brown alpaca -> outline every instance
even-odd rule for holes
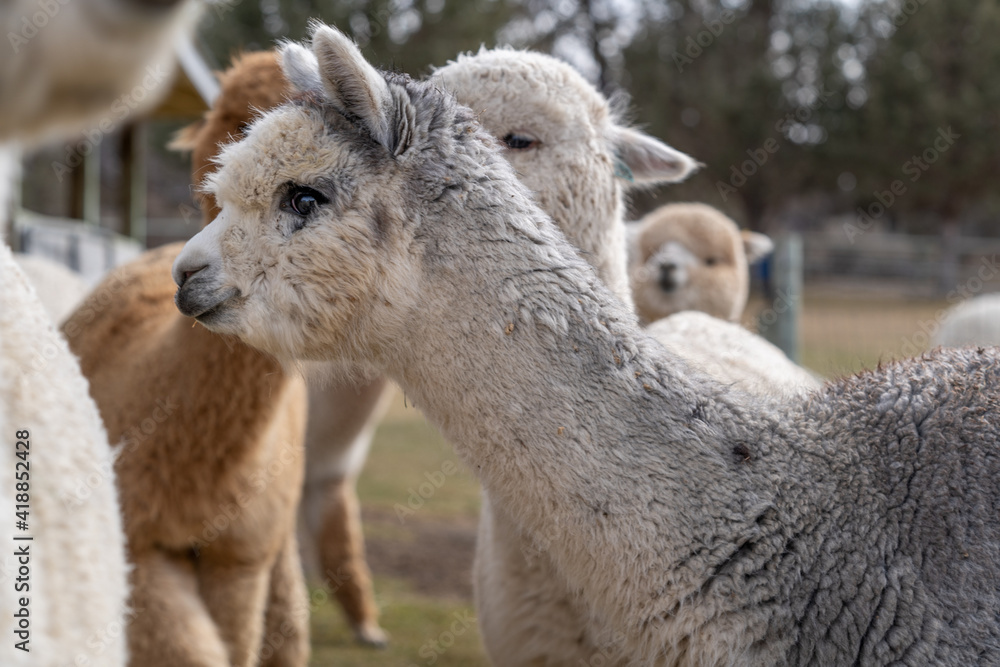
[[[113,444],[118,443],[116,469],[132,570],[131,605],[136,613],[128,628],[130,664],[141,667],[305,666],[308,656],[308,607],[295,536],[295,517],[302,484],[307,393],[303,379],[288,373],[272,358],[231,339],[213,334],[176,311],[170,267],[183,244],[174,244],[147,253],[111,274],[64,324],[63,331],[80,362]]]
[[[359,642],[379,646],[386,644],[386,635],[379,625],[370,572],[364,557],[364,544],[355,484],[363,466],[374,429],[383,413],[389,391],[385,380],[378,379],[364,383],[337,381],[309,390],[309,420],[306,441],[307,463],[300,518],[299,537],[305,563],[314,571],[321,571],[323,583],[328,586],[343,608]],[[171,147],[192,152],[193,181],[198,186],[214,168],[212,161],[222,145],[241,138],[244,129],[256,115],[283,102],[287,86],[274,51],[246,53],[236,58],[230,68],[220,75],[221,92],[213,107],[202,120],[184,129]],[[205,225],[214,219],[219,209],[212,195],[199,195]]]

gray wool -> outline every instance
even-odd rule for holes
[[[376,72],[341,33],[319,26],[312,41],[320,76],[293,76],[309,59],[298,56],[286,75],[304,90],[297,104],[266,114],[243,141],[225,150],[213,186],[224,212],[186,247],[174,267],[183,309],[207,325],[287,358],[319,358],[366,364],[393,377],[454,445],[460,456],[528,538],[546,546],[549,559],[589,612],[588,632],[613,638],[606,654],[623,664],[688,665],[1000,664],[1000,461],[995,413],[1000,359],[996,350],[939,351],[828,385],[807,397],[760,397],[718,384],[654,342],[538,207],[470,112],[434,86]],[[329,194],[330,202],[300,224],[279,206],[289,180]],[[340,81],[317,90],[316,79]]]

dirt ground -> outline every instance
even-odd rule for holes
[[[402,526],[395,514],[381,510],[364,509],[362,515],[366,533],[367,560],[373,574],[401,579],[409,583],[417,592],[436,597],[455,598],[464,601],[472,601],[472,567],[476,537],[476,520],[464,517],[452,518],[445,520],[415,516],[408,518]]]

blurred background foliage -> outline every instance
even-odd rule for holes
[[[551,52],[573,64],[607,94],[627,97],[634,122],[705,163],[703,171],[682,186],[634,197],[635,215],[662,202],[656,198],[704,201],[724,209],[747,226],[763,230],[806,229],[829,216],[868,207],[898,179],[906,187],[881,220],[891,230],[930,234],[952,225],[967,234],[994,235],[998,200],[991,182],[998,169],[998,153],[992,142],[1000,111],[1000,4],[990,0],[352,0],[221,0],[207,12],[199,37],[220,68],[239,50],[269,48],[277,39],[302,39],[309,18],[320,18],[350,32],[373,61],[420,77],[460,52],[503,43]],[[955,139],[928,164],[921,157],[948,128]]]

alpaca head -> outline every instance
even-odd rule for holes
[[[430,80],[454,93],[460,103],[471,108],[485,129],[502,142],[506,159],[513,165],[521,181],[535,194],[537,201],[575,246],[593,254],[603,239],[592,234],[621,220],[622,187],[683,181],[699,165],[688,156],[647,135],[619,124],[606,98],[569,65],[545,54],[500,48],[462,56],[434,72]]]
[[[207,188],[221,206],[220,215],[189,242],[174,264],[178,309],[216,331],[231,333],[282,358],[330,358],[330,349],[343,358],[351,346],[378,347],[372,336],[392,336],[393,326],[406,327],[405,315],[413,311],[423,269],[437,261],[446,272],[447,241],[475,225],[475,210],[498,203],[470,199],[484,191],[506,185],[504,202],[539,216],[492,139],[476,122],[473,114],[438,87],[374,69],[346,36],[330,27],[315,25],[311,51],[294,43],[282,47],[283,72],[291,85],[291,102],[266,113],[249,128],[245,139],[222,149],[219,169],[207,179]],[[454,224],[429,235],[426,226],[443,219]]]
[[[213,160],[224,145],[242,139],[248,127],[259,114],[281,104],[290,92],[274,51],[244,53],[236,58],[230,68],[219,75],[220,92],[213,106],[201,120],[183,129],[171,144],[172,148],[192,152],[192,178],[203,214],[203,222],[206,226],[217,216],[220,210],[212,196],[199,188],[215,168]]]
[[[655,210],[638,223],[632,233],[630,270],[635,304],[641,320],[648,323],[683,310],[701,311],[722,319],[734,321],[741,316],[748,297],[748,265],[766,256],[774,247],[769,238],[762,234],[739,230],[735,223],[716,209],[702,204],[670,204]]]

